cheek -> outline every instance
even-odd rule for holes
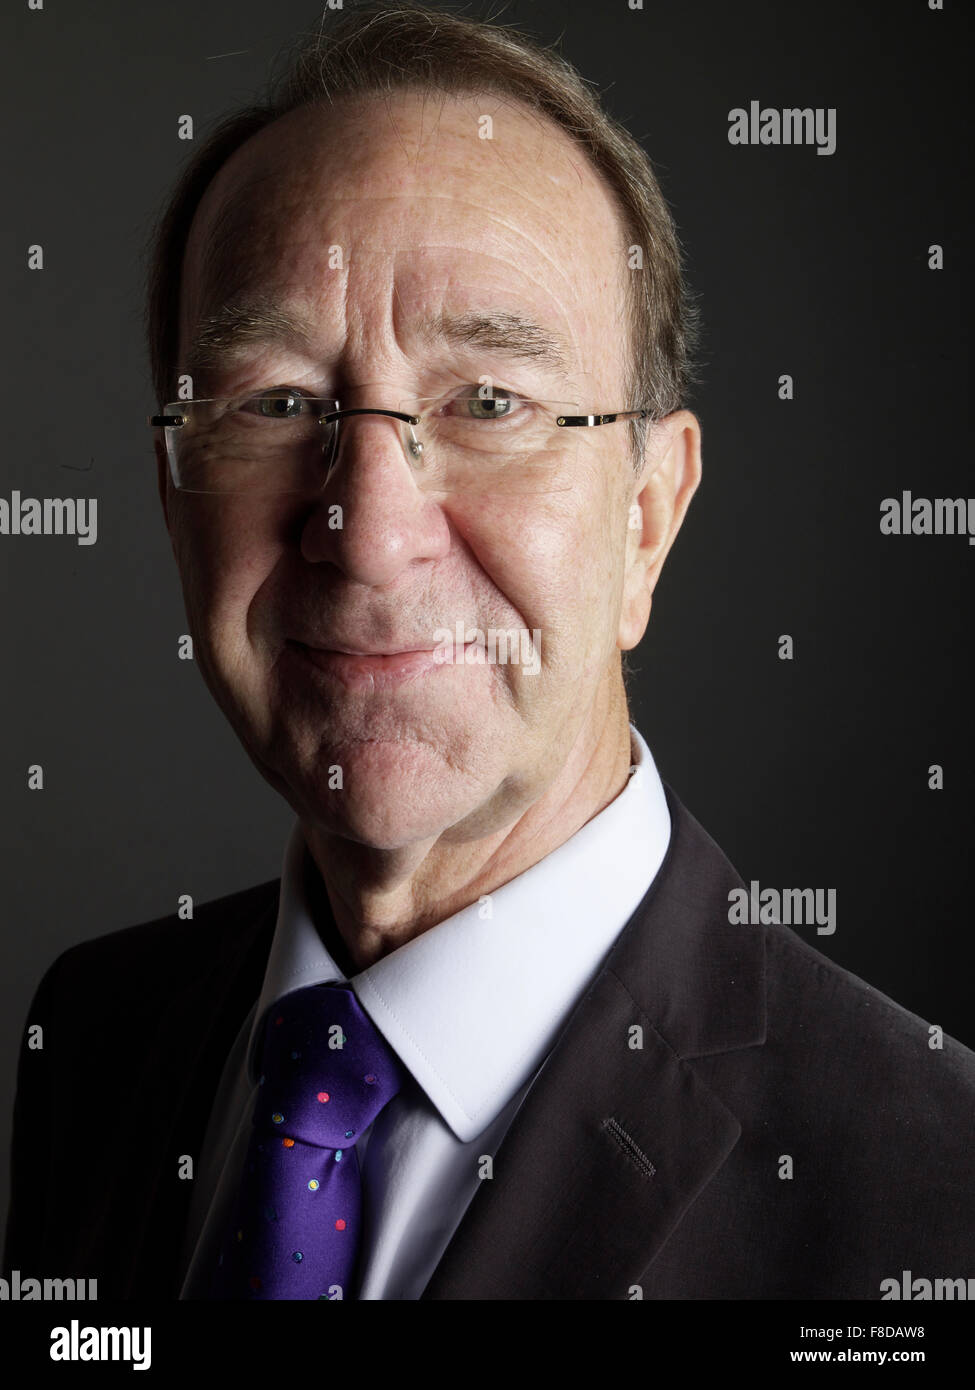
[[[517,506],[483,503],[454,510],[451,519],[484,572],[505,601],[508,618],[515,614],[522,625],[541,632],[543,661],[576,674],[602,668],[607,650],[613,647],[621,569],[619,536],[613,513],[613,500],[597,485],[542,499],[522,498]]]
[[[233,497],[188,496],[181,498],[174,520],[175,552],[192,632],[217,650],[223,647],[239,647],[245,638],[252,602],[281,554],[279,519],[267,508],[257,508],[252,500]]]
[[[534,548],[539,582],[547,585],[551,598],[553,631],[550,646],[573,679],[590,682],[601,678],[615,651],[622,582],[624,536],[618,499],[600,478],[594,478],[590,487],[574,493],[553,509],[548,525],[535,538]]]

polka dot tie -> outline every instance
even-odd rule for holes
[[[238,1201],[218,1258],[214,1284],[214,1298],[252,1300],[315,1300],[351,1297],[350,1288],[361,1237],[361,1183],[355,1141],[401,1088],[407,1073],[347,986],[317,985],[288,994],[269,1011],[265,1025],[264,1048],[249,1147]]]

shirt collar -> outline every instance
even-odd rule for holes
[[[348,979],[363,1007],[459,1139],[466,1143],[483,1131],[539,1067],[576,1002],[655,878],[670,841],[670,819],[663,787],[648,746],[632,724],[630,779],[615,799],[570,838],[525,872]],[[250,1079],[256,1081],[256,1052],[264,1014],[281,996],[303,986],[347,979],[323,943],[309,910],[303,884],[304,837],[296,821],[285,850],[277,923],[248,1047]]]

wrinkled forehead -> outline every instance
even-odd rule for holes
[[[625,274],[624,238],[613,199],[582,151],[548,119],[496,96],[404,92],[392,97],[363,97],[293,111],[247,141],[217,173],[199,206],[185,250],[181,297],[181,357],[199,320],[255,294],[300,306],[304,319],[347,317],[393,288],[398,315],[425,322],[444,308],[458,314],[476,308],[535,325],[573,352],[584,369],[588,352],[619,342]]]

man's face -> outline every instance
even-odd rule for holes
[[[366,414],[342,422],[340,453],[320,494],[203,495],[166,489],[166,508],[197,657],[208,685],[259,768],[300,814],[324,830],[382,849],[484,836],[512,822],[552,784],[574,742],[608,711],[606,694],[617,671],[621,593],[634,479],[627,424],[564,431],[572,455],[571,486],[513,497],[495,489],[436,494],[419,488],[394,420]],[[440,99],[416,93],[295,111],[252,138],[220,171],[195,217],[184,262],[179,366],[192,372],[194,397],[232,398],[288,386],[351,407],[397,408],[406,398],[474,394],[483,378],[531,399],[578,403],[584,411],[626,408],[625,252],[611,200],[579,151],[552,126],[493,98]],[[540,669],[520,663],[428,662],[404,673],[390,657],[334,658],[316,652],[388,653],[432,647],[460,621],[468,628],[540,631]],[[205,367],[193,367],[192,345],[202,317],[257,296],[305,321],[307,341],[247,341]],[[565,362],[513,350],[511,334],[430,337],[430,323],[504,314],[527,321],[559,347]],[[493,116],[493,139],[479,137],[485,112]]]

